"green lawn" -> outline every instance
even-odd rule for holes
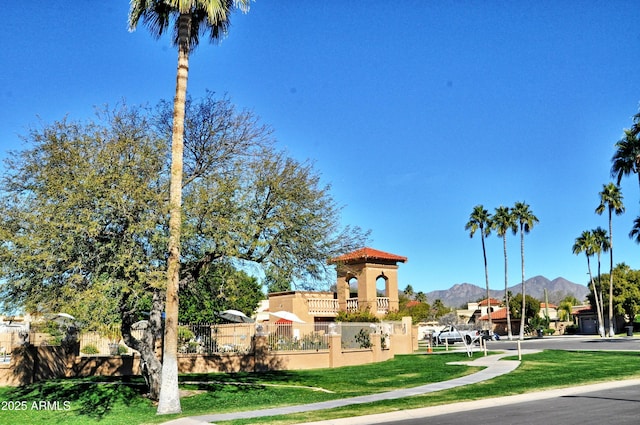
[[[434,355],[404,355],[383,363],[335,369],[272,372],[259,374],[214,374],[181,376],[181,380],[188,383],[181,386],[187,396],[182,399],[183,416],[218,413],[314,402],[386,391],[450,379],[474,372],[473,367],[445,365],[451,361],[467,360],[466,354],[458,352]],[[524,356],[522,365],[512,373],[484,383],[411,398],[345,407],[329,411],[292,415],[282,418],[267,418],[237,421],[232,424],[283,424],[412,408],[472,399],[521,393],[551,387],[559,387],[583,383],[640,376],[640,357],[638,353],[620,352],[581,352],[547,351],[542,353]],[[25,424],[125,424],[129,425],[158,423],[172,419],[177,415],[156,416],[153,403],[141,396],[142,388],[141,382],[135,379],[125,381],[101,378],[89,380],[60,380],[36,384],[22,388],[0,387],[0,423]]]

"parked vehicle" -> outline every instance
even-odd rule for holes
[[[500,336],[496,333],[492,331],[486,330],[479,331],[481,332],[482,337],[485,341],[490,340],[495,341],[500,340]]]
[[[481,332],[477,330],[462,330],[458,329],[454,326],[448,325],[443,328],[439,333],[435,334],[433,338],[435,344],[445,344],[445,340],[449,344],[457,342],[466,342],[467,345],[477,342],[481,336]]]

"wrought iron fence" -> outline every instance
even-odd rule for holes
[[[252,353],[255,334],[266,336],[268,349],[274,351],[317,351],[329,349],[329,334],[341,334],[341,348],[346,349],[371,348],[370,333],[380,333],[383,346],[388,343],[390,335],[405,332],[400,322],[368,323],[333,322],[311,323],[266,323],[258,324],[254,323],[222,324],[209,323],[189,324],[180,324],[178,330],[178,352],[184,354],[245,353]],[[86,332],[80,334],[80,350],[82,355],[100,355],[131,354],[136,353],[121,342],[115,346],[107,339],[96,333]],[[134,337],[140,337],[141,331],[132,331]]]
[[[252,347],[252,341],[255,334],[255,324],[251,323],[233,324],[219,324],[204,323],[200,324],[180,324],[178,333],[179,345],[178,352],[183,353],[203,354],[220,353],[246,353],[251,351]]]
[[[80,355],[86,356],[127,355],[132,355],[138,352],[123,344],[123,340],[113,341],[108,339],[95,332],[82,332],[79,336],[79,341]],[[141,338],[142,334],[142,330],[132,330],[132,336],[136,338]]]
[[[267,337],[269,349],[275,351],[324,350],[328,350],[329,346],[329,329],[330,323],[321,323],[310,324],[288,323],[275,323],[262,325],[261,333]]]

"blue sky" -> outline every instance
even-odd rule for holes
[[[188,91],[194,98],[209,90],[228,95],[238,106],[249,108],[275,129],[277,139],[296,159],[312,159],[343,210],[343,222],[372,230],[372,247],[410,258],[400,269],[400,285],[427,292],[467,281],[484,287],[484,271],[479,237],[470,238],[464,227],[474,206],[481,203],[488,209],[526,201],[540,221],[525,240],[527,276],[563,277],[580,284],[587,281],[585,257],[571,254],[572,242],[584,230],[607,225],[607,217],[594,214],[602,184],[610,182],[609,169],[614,146],[640,105],[640,81],[636,64],[640,53],[640,9],[634,1],[475,1],[337,2],[257,0],[248,14],[234,14],[229,35],[219,46],[203,41],[191,58]],[[177,55],[168,37],[156,41],[142,25],[134,34],[127,31],[128,1],[69,0],[63,3],[19,2],[5,9],[0,76],[0,150],[21,149],[20,136],[31,127],[67,116],[80,119],[92,117],[95,106],[120,102],[153,104],[173,96]],[[614,260],[640,269],[640,247],[626,236],[640,210],[637,179],[627,178],[621,183],[627,212],[614,220]],[[502,243],[493,235],[487,242],[491,289],[504,286]],[[509,237],[510,285],[520,282],[519,238]]]

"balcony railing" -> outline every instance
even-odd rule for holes
[[[378,297],[377,300],[377,311],[380,313],[385,313],[389,312],[389,298],[387,297]]]
[[[312,298],[308,300],[308,310],[310,315],[335,315],[340,311],[338,299],[328,299]],[[389,310],[389,297],[377,297],[376,301],[378,313],[387,313]],[[350,298],[346,300],[346,310],[349,312],[354,312],[358,311],[358,298]]]
[[[339,304],[337,299],[331,299],[313,298],[308,300],[308,310],[309,314],[314,315],[327,315],[336,314],[339,310]]]

